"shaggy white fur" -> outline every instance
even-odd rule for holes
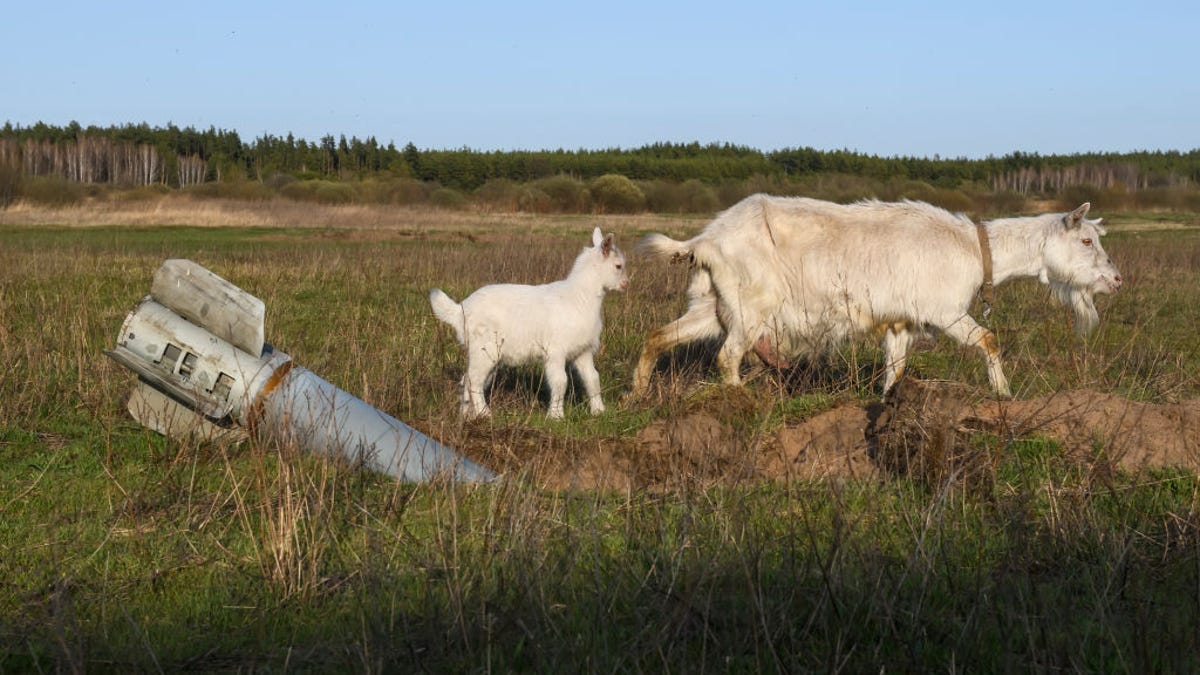
[[[612,233],[604,237],[597,227],[592,234],[592,245],[579,254],[565,279],[542,285],[495,284],[480,288],[460,303],[456,303],[438,288],[430,291],[430,301],[436,317],[454,328],[458,341],[467,349],[468,367],[462,380],[461,411],[466,416],[487,416],[491,412],[485,398],[485,391],[499,364],[516,365],[534,361],[542,362],[550,389],[549,418],[563,418],[564,398],[568,382],[567,363],[573,364],[582,381],[592,414],[597,414],[605,409],[600,390],[600,379],[594,364],[594,356],[599,347],[602,328],[602,302],[607,290],[627,290],[628,282],[624,254],[614,245]]]
[[[697,236],[683,243],[659,234],[648,234],[639,248],[653,256],[695,262],[687,313],[649,335],[633,377],[632,394],[644,393],[658,356],[671,347],[695,340],[725,336],[717,359],[725,382],[739,385],[741,360],[752,349],[770,363],[785,357],[811,354],[854,335],[883,328],[887,367],[885,391],[891,388],[903,371],[913,333],[932,326],[965,345],[980,347],[986,358],[990,383],[998,394],[1011,395],[994,335],[975,321],[967,312],[983,281],[981,250],[975,226],[969,219],[921,202],[865,202],[843,205],[818,200],[752,195],[719,215]],[[1086,220],[1089,203],[1069,213],[994,220],[984,224],[990,240],[994,283],[1035,275],[1076,313],[1076,330],[1087,332],[1099,321],[1092,295],[1117,292],[1123,280],[1102,247],[1100,220]]]

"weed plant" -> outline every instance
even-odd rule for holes
[[[268,340],[322,377],[452,445],[483,435],[493,439],[480,462],[500,461],[531,433],[546,457],[596,443],[628,443],[650,422],[679,415],[696,395],[727,395],[704,384],[716,376],[701,350],[675,355],[651,401],[619,406],[644,336],[683,311],[687,270],[631,260],[632,290],[607,301],[600,370],[609,412],[590,419],[580,398],[570,399],[566,422],[545,421],[537,369],[509,371],[492,391],[496,420],[465,426],[456,417],[457,382],[466,362],[458,346],[427,308],[426,291],[438,285],[457,298],[491,281],[539,283],[563,277],[595,220],[528,220],[425,229],[4,226],[0,241],[0,671],[24,671],[745,672],[1017,671],[1196,672],[1200,616],[1200,487],[1194,467],[1131,474],[1077,465],[1046,439],[976,439],[1001,451],[994,482],[928,482],[912,477],[705,484],[684,481],[623,491],[543,489],[530,469],[512,465],[504,480],[492,485],[404,484],[265,442],[225,445],[169,441],[136,425],[122,409],[133,376],[101,355],[165,258],[190,257],[265,301]],[[1019,398],[1086,386],[1157,404],[1194,399],[1200,386],[1195,291],[1200,273],[1200,235],[1193,230],[1121,232],[1116,226],[1106,245],[1128,282],[1120,295],[1103,302],[1101,328],[1086,340],[1072,337],[1068,315],[1034,282],[1001,287],[993,318]],[[750,382],[744,434],[757,435],[839,404],[877,398],[880,351],[866,339],[848,346],[796,377],[764,372]],[[932,337],[909,362],[913,375],[986,385],[982,358]],[[628,251],[643,230],[694,231],[700,224],[642,220],[601,221]]]

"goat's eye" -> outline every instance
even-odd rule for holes
[[[1093,243],[1093,240],[1090,238],[1085,238],[1081,240],[1082,245],[1090,247]]]
[[[623,266],[621,263],[617,263],[615,266],[617,270],[618,269],[619,270],[623,268]]]

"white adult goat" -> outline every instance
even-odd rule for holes
[[[594,356],[599,347],[602,327],[602,304],[606,291],[628,289],[624,254],[614,245],[612,233],[604,237],[597,227],[592,234],[592,244],[578,255],[569,274],[565,279],[538,286],[507,284],[488,285],[477,290],[459,304],[439,289],[432,289],[429,298],[435,315],[454,329],[458,340],[466,349],[468,357],[467,372],[462,378],[461,411],[467,417],[491,415],[484,394],[499,364],[517,365],[537,360],[544,364],[545,378],[550,387],[549,417],[557,419],[564,416],[564,398],[568,380],[567,363],[573,364],[582,381],[592,415],[604,411],[599,375],[594,364]]]
[[[980,232],[968,218],[919,202],[838,204],[812,199],[753,195],[720,214],[697,236],[683,243],[659,234],[647,235],[640,248],[654,256],[694,262],[695,268],[689,289],[689,308],[682,317],[650,333],[635,370],[631,393],[638,396],[646,390],[658,356],[675,345],[725,335],[717,360],[725,383],[740,384],[740,361],[753,348],[767,363],[780,364],[789,356],[810,355],[851,336],[884,327],[887,392],[902,373],[913,330],[933,326],[964,345],[980,347],[986,357],[990,384],[999,395],[1011,395],[994,335],[968,315],[969,306],[985,281]],[[1075,311],[1077,331],[1086,332],[1098,323],[1093,294],[1117,292],[1123,279],[1100,244],[1100,220],[1086,220],[1087,202],[1070,213],[993,220],[981,226],[989,243],[994,283],[1033,275],[1052,287],[1056,296]]]

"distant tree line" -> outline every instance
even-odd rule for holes
[[[844,150],[826,151],[803,147],[764,151],[732,144],[658,143],[631,149],[482,151],[469,149],[420,149],[411,143],[401,147],[369,138],[323,136],[317,141],[267,134],[246,142],[235,131],[144,124],[86,128],[74,122],[62,127],[39,123],[26,127],[6,123],[0,130],[0,200],[21,190],[2,183],[49,177],[82,184],[107,184],[124,187],[155,186],[190,189],[204,184],[257,182],[280,188],[296,180],[308,185],[290,188],[295,194],[338,193],[329,183],[402,179],[422,183],[425,196],[447,189],[497,206],[510,201],[517,210],[551,200],[563,209],[562,182],[554,179],[563,176],[589,187],[605,176],[621,176],[639,185],[647,208],[655,207],[652,191],[671,196],[670,203],[682,209],[723,205],[743,189],[728,186],[752,184],[787,193],[819,183],[829,190],[827,178],[860,181],[843,192],[867,191],[884,199],[900,185],[917,186],[916,192],[949,191],[983,192],[1045,197],[1090,190],[1125,195],[1150,190],[1182,190],[1200,185],[1200,150],[1052,155],[1019,152],[980,159],[953,158],[883,157]],[[522,192],[512,186],[541,186]],[[900,196],[909,196],[913,189],[899,189]]]

